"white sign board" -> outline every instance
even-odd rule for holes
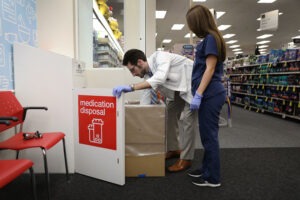
[[[275,10],[270,12],[262,13],[260,16],[261,20],[260,21],[260,30],[262,31],[267,30],[271,30],[273,31],[278,29],[278,22],[279,10]]]
[[[75,172],[120,185],[125,185],[125,145],[124,132],[125,128],[124,113],[124,104],[123,95],[118,99],[112,95],[112,89],[74,89],[74,108],[75,112],[74,117],[75,125],[74,129],[75,139]]]

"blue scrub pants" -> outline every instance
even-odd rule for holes
[[[219,117],[221,109],[225,102],[226,92],[221,92],[214,96],[206,98],[203,98],[200,107],[198,111],[198,119],[200,135],[201,141],[204,148],[204,153],[201,170],[203,179],[211,183],[220,183],[220,165],[219,144],[218,135],[219,127],[218,122],[219,124]]]

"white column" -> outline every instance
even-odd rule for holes
[[[145,52],[147,56],[148,56],[156,50],[155,43],[156,22],[155,19],[156,1],[152,0],[131,0],[129,1],[124,1],[124,38],[125,36],[124,52],[130,49],[135,48],[139,49]]]

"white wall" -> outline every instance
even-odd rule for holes
[[[74,58],[75,56],[75,15],[74,11],[75,1],[73,0],[37,0],[37,8],[36,6],[37,14],[37,35],[38,47],[67,56]]]

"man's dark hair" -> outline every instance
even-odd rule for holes
[[[123,65],[126,66],[129,62],[133,65],[137,65],[137,63],[138,59],[142,59],[143,61],[147,61],[147,60],[146,56],[143,51],[136,49],[130,49],[132,50],[128,50],[125,54],[123,60]]]

